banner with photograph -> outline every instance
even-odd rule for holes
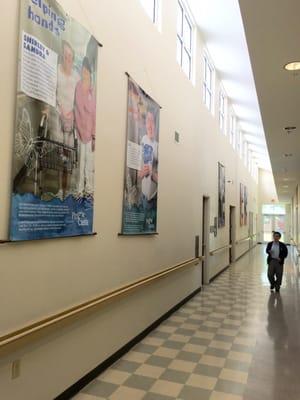
[[[55,0],[20,0],[20,27],[17,98],[16,107],[16,120],[14,136],[13,183],[10,235],[11,240],[25,240],[91,234],[93,230],[94,176],[94,159],[96,124],[96,99],[98,44],[94,37],[83,27],[66,13]]]
[[[248,187],[244,186],[244,225],[247,225],[248,223],[248,195],[247,188]]]
[[[244,224],[244,186],[241,182],[240,184],[240,226],[243,226]]]
[[[128,108],[127,125],[126,158],[124,192],[122,226],[122,234],[145,234],[156,233],[157,229],[157,204],[158,182],[158,160],[159,138],[159,126],[160,106],[150,97],[129,77],[128,80]]]
[[[218,227],[220,228],[225,226],[225,167],[220,163],[218,163]]]

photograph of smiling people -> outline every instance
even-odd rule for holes
[[[157,203],[158,181],[158,159],[159,137],[159,118],[160,108],[158,104],[151,98],[130,78],[128,80],[128,107],[127,130],[127,155],[124,191],[124,198],[122,228],[122,233],[127,234],[143,234],[156,233],[157,225]]]
[[[95,145],[96,123],[96,96],[92,85],[91,66],[88,57],[85,57],[82,62],[81,79],[77,84],[75,94],[75,120],[76,130],[79,141],[79,167],[78,192],[78,196],[93,196],[94,180],[94,155]]]

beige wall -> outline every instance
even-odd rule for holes
[[[299,249],[300,249],[300,182],[299,182],[292,200],[291,209],[291,218],[292,220],[291,235],[293,239],[297,244]]]
[[[236,206],[236,239],[248,236],[248,226],[239,227],[239,183],[245,183],[249,192],[248,210],[257,213],[257,186],[225,137],[218,130],[218,118],[211,115],[202,102],[202,57],[204,45],[198,32],[196,43],[195,83],[190,83],[176,62],[176,1],[162,1],[162,28],[160,33],[146,15],[138,0],[62,0],[62,4],[68,12],[86,26],[104,46],[100,51],[99,64],[96,160],[95,227],[99,235],[95,237],[58,240],[3,245],[0,249],[1,270],[0,289],[0,334],[4,334],[42,317],[69,307],[133,280],[194,257],[194,235],[201,235],[202,195],[210,196],[210,211],[211,225],[217,213],[217,162],[222,162],[226,167],[226,179],[233,182],[226,184],[226,227],[219,230],[217,238],[210,234],[210,250],[226,245],[229,239],[229,205]],[[199,267],[194,267],[135,293],[74,324],[29,345],[0,359],[0,376],[1,398],[8,400],[50,400],[97,365],[177,303],[201,285],[201,272]],[[162,105],[160,131],[160,176],[158,236],[134,238],[118,237],[121,219],[127,95],[127,83],[125,71],[129,72],[138,83]],[[0,28],[1,38],[0,51],[3,56],[1,64],[0,85],[1,127],[2,135],[0,165],[2,176],[0,199],[0,227],[1,239],[7,237],[16,80],[17,40],[18,36],[18,0],[3,3]],[[209,259],[209,277],[213,276],[228,265],[228,252]],[[21,376],[15,380],[10,379],[12,361],[21,358]],[[248,249],[248,242],[239,246],[236,250],[238,256]],[[174,144],[174,130],[180,132],[181,144]]]
[[[274,179],[272,172],[266,170],[260,169],[259,170],[259,190],[258,195],[260,204],[271,204],[274,202],[278,202],[278,198],[276,189]]]
[[[259,233],[258,237],[258,241],[263,241],[263,220],[261,211],[263,204],[271,204],[275,202],[278,202],[278,198],[274,178],[272,172],[263,169],[259,169],[258,180],[258,223],[257,230]]]

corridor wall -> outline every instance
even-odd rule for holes
[[[291,207],[291,235],[298,248],[299,250],[300,248],[300,205],[299,207],[300,201],[300,191],[299,186],[300,188],[300,183],[299,181],[294,194],[292,198]]]
[[[218,161],[226,167],[226,214],[225,227],[218,230],[217,238],[210,234],[210,250],[229,244],[229,205],[236,206],[236,239],[248,236],[248,226],[239,225],[239,186],[241,181],[248,189],[248,211],[257,212],[257,185],[227,137],[219,131],[218,114],[218,93],[220,82],[216,75],[214,113],[209,112],[202,101],[204,42],[200,32],[196,33],[194,79],[190,82],[176,61],[176,2],[162,2],[161,19],[161,31],[152,23],[138,0],[123,1],[113,0],[60,0],[61,4],[67,12],[88,28],[103,45],[99,55],[96,160],[95,225],[98,236],[34,242],[2,244],[0,248],[0,336],[52,314],[61,311],[139,278],[195,257],[195,236],[202,233],[202,197],[210,196],[210,225],[217,215]],[[172,307],[201,286],[201,268],[196,266],[173,275],[106,306],[99,311],[8,353],[0,353],[0,397],[6,400],[51,400],[112,354]],[[120,237],[124,167],[127,90],[126,70],[161,106],[158,220],[158,235],[149,237]],[[3,57],[0,67],[1,148],[0,167],[3,174],[0,195],[0,239],[8,238],[8,229],[11,182],[11,169],[15,107],[19,0],[11,0],[2,4],[0,32],[2,38],[0,50]],[[209,259],[209,278],[213,277],[229,264],[228,250]],[[12,361],[21,359],[20,377],[11,380]],[[236,248],[238,257],[250,247],[245,243]],[[174,131],[180,133],[180,143],[174,141]]]

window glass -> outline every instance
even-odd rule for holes
[[[177,60],[181,67],[190,80],[192,75],[192,47],[193,27],[190,19],[188,14],[185,9],[182,2],[180,0],[178,3],[177,26]]]
[[[286,213],[285,205],[279,204],[266,204],[262,205],[262,214],[275,215],[285,215]]]

